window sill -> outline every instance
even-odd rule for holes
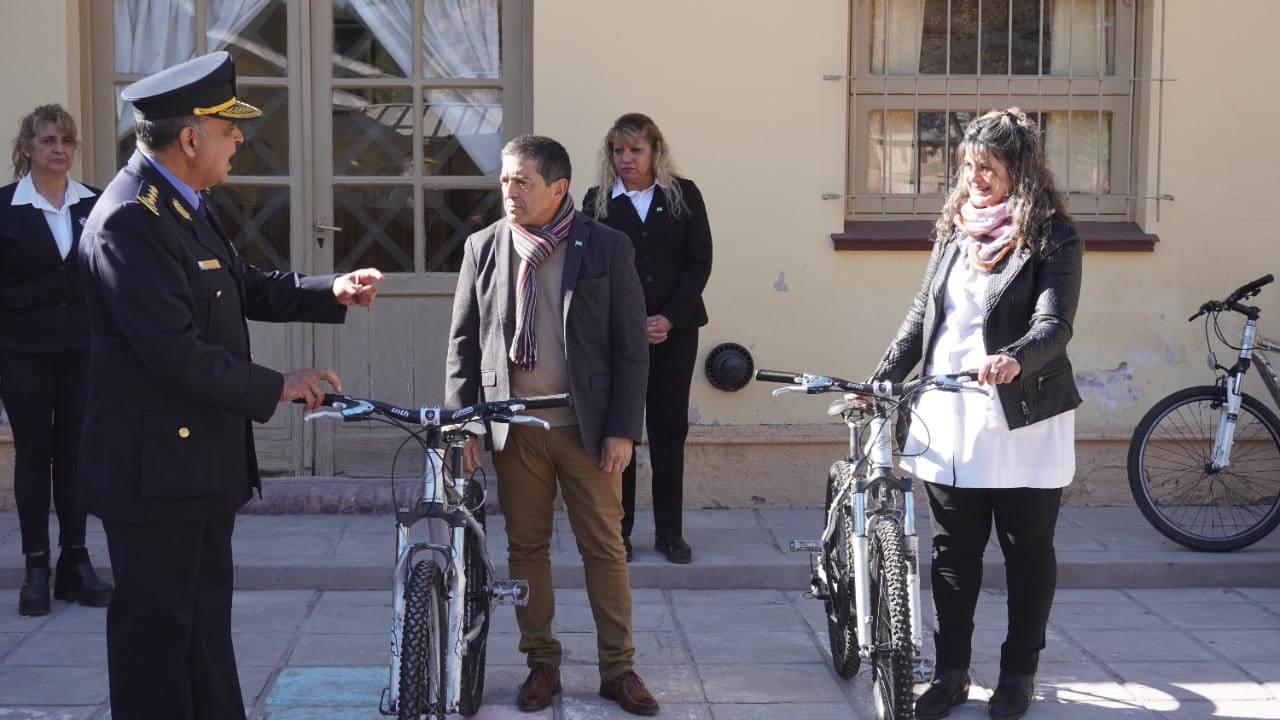
[[[844,232],[831,234],[835,251],[928,251],[932,245],[933,221],[912,220],[908,221],[845,221]],[[1156,235],[1143,232],[1137,224],[1132,222],[1077,222],[1076,226],[1087,251],[1136,252],[1152,252],[1159,239]]]

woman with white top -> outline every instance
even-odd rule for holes
[[[1082,245],[1046,165],[1039,127],[1018,108],[988,113],[968,124],[958,151],[960,160],[956,181],[935,228],[935,241],[922,285],[873,377],[900,382],[921,361],[926,375],[977,369],[979,382],[990,387],[991,393],[924,393],[912,408],[914,419],[902,451],[904,468],[923,480],[930,504],[933,541],[931,577],[935,614],[936,677],[916,702],[919,720],[937,720],[968,699],[974,613],[982,581],[983,555],[993,524],[1005,559],[1008,594],[1008,630],[1000,655],[999,679],[987,709],[995,720],[1019,719],[1028,711],[1056,583],[1055,528],[1062,492],[1074,477],[1074,410],[1081,402],[1066,351],[1079,298],[1082,264]]]
[[[19,615],[47,615],[50,611],[50,553],[49,514],[51,501],[58,517],[60,554],[53,579],[53,596],[99,608],[108,604],[113,586],[97,578],[86,547],[86,515],[77,502],[77,457],[87,386],[88,325],[79,272],[77,247],[83,225],[100,192],[69,178],[78,144],[76,122],[61,106],[53,104],[39,107],[23,119],[12,147],[15,182],[0,188],[0,394],[12,428],[15,452],[14,489],[26,570],[19,598]]]

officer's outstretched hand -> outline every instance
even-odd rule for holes
[[[319,407],[327,390],[323,383],[327,383],[336,392],[341,392],[341,384],[338,375],[332,369],[323,369],[307,368],[295,370],[284,375],[284,383],[280,398],[281,402],[300,400],[304,402],[306,411],[311,412]]]
[[[345,306],[357,305],[366,308],[372,304],[377,293],[376,281],[383,280],[383,274],[375,268],[362,268],[338,277],[333,283],[333,292],[338,302]]]

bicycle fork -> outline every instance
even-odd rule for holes
[[[1230,455],[1242,400],[1244,376],[1251,362],[1253,343],[1256,325],[1252,318],[1245,322],[1239,356],[1235,370],[1228,376],[1225,384],[1226,398],[1226,406],[1218,427],[1208,467],[1205,468],[1207,472],[1216,472],[1229,466],[1231,461]]]

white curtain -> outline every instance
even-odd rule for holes
[[[1073,192],[1104,193],[1110,190],[1111,113],[1092,111],[1050,111],[1045,113],[1046,158],[1061,188]],[[1049,76],[1100,77],[1109,72],[1107,53],[1112,43],[1113,19],[1106,17],[1106,0],[1050,0],[1046,5],[1050,14]],[[924,0],[875,0],[872,9],[871,72],[880,75],[914,75],[918,73],[924,17]],[[887,124],[877,110],[870,119],[872,151],[868,171],[868,183],[891,193],[929,192],[929,188],[915,189],[909,179],[913,174],[914,151],[909,145],[915,131],[910,111],[888,111]]]
[[[425,2],[423,62],[424,73],[427,78],[460,78],[491,79],[500,77],[500,43],[498,3],[493,0],[429,0]],[[486,175],[497,175],[500,168],[502,110],[500,90],[435,90],[424,93],[428,106],[424,124],[431,128],[438,119],[456,138],[478,168]],[[406,77],[412,76],[412,0],[345,0],[349,6],[388,52]]]
[[[871,54],[871,73],[878,75],[915,75],[918,71],[923,30],[924,0],[875,0],[872,11],[873,20]]]
[[[1045,131],[1046,159],[1060,188],[1068,192],[1105,193],[1110,191],[1111,114],[1094,111],[1046,112]],[[1106,50],[1112,30],[1105,13],[1105,0],[1058,0],[1052,3],[1050,61],[1050,76],[1101,77],[1107,70]]]
[[[150,74],[195,57],[196,44],[194,0],[114,0],[115,72],[119,74]],[[208,0],[209,17],[208,46],[211,51],[225,48],[236,40],[239,33],[274,0]],[[123,138],[131,132],[134,124],[133,115],[124,101],[117,97],[118,137]]]

